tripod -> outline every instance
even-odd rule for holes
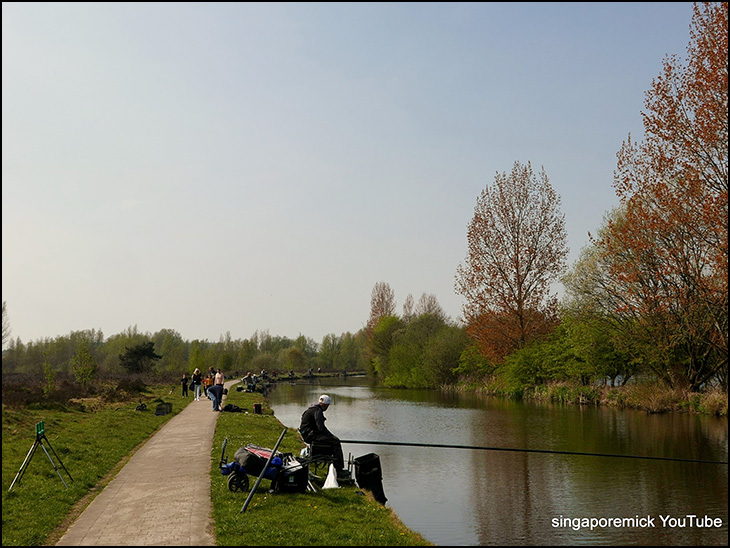
[[[45,429],[44,422],[42,421],[36,424],[36,439],[33,445],[29,451],[25,459],[8,490],[9,493],[15,484],[21,480],[38,446],[42,448],[67,490],[68,486],[61,475],[58,468],[49,453],[45,446],[44,439],[72,482],[74,480],[54,450],[45,434]]]

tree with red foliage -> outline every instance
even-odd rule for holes
[[[560,199],[552,187],[544,170],[536,177],[529,162],[525,166],[516,161],[510,174],[496,174],[494,185],[484,189],[478,198],[474,216],[468,227],[468,246],[467,257],[457,268],[455,290],[466,298],[463,310],[467,332],[478,344],[481,352],[485,357],[498,361],[510,352],[548,333],[557,324],[557,298],[550,294],[550,286],[566,267],[567,250],[564,216],[560,211]]]
[[[653,82],[646,94],[644,120],[645,140],[638,144],[627,138],[618,154],[615,187],[621,204],[619,213],[611,219],[597,246],[601,251],[611,288],[620,298],[612,301],[620,304],[607,313],[630,320],[632,338],[640,337],[656,349],[650,367],[670,385],[696,390],[724,369],[724,386],[727,390],[728,289],[728,3],[695,3],[686,66],[674,55],[665,59],[662,73]]]

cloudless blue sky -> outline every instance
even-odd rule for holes
[[[376,282],[386,281],[395,292],[399,314],[406,295],[434,294],[451,319],[460,318],[463,299],[453,291],[456,267],[466,256],[466,232],[479,192],[517,161],[544,170],[563,201],[571,265],[617,200],[612,187],[617,152],[628,135],[641,139],[643,99],[668,54],[686,55],[692,3],[205,3],[195,4],[2,3],[2,289],[13,337],[27,342],[94,327],[108,337],[135,325],[142,333],[174,328],[185,339],[249,338],[256,330],[293,338],[301,334],[320,342],[325,334],[358,331],[368,320],[371,292]]]

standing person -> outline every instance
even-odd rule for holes
[[[210,387],[214,384],[215,372],[212,366],[208,368],[208,372],[203,380],[203,391],[204,395],[210,398],[207,392]]]
[[[322,441],[332,445],[335,460],[334,464],[338,478],[345,478],[349,479],[349,473],[344,470],[344,459],[340,440],[326,428],[324,413],[332,402],[331,398],[327,395],[321,395],[318,402],[312,405],[303,413],[300,425],[299,430],[305,442],[310,444],[314,441]]]
[[[194,389],[194,397],[195,401],[200,401],[200,394],[201,390],[202,376],[199,368],[196,368],[193,373],[192,378],[193,385]]]
[[[224,389],[223,384],[216,384],[209,387],[207,391],[207,395],[212,401],[213,411],[221,411],[220,405],[222,401],[223,396],[228,392]]]
[[[218,367],[216,375],[215,373],[215,379],[214,384],[217,385],[223,385],[224,383],[224,376],[220,368],[219,369]]]
[[[187,398],[188,394],[188,388],[189,380],[186,373],[183,373],[181,381],[182,391],[182,396]]]

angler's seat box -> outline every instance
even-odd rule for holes
[[[276,479],[277,489],[280,492],[297,492],[304,493],[307,488],[309,477],[309,471],[307,466],[298,462],[292,462],[281,467]]]
[[[384,505],[387,500],[382,485],[382,471],[379,456],[374,453],[370,453],[354,459],[356,480],[359,487],[371,491],[375,499],[379,502]]]
[[[354,459],[356,477],[358,484],[361,488],[365,488],[366,484],[373,480],[382,480],[382,473],[379,456],[373,452]]]

